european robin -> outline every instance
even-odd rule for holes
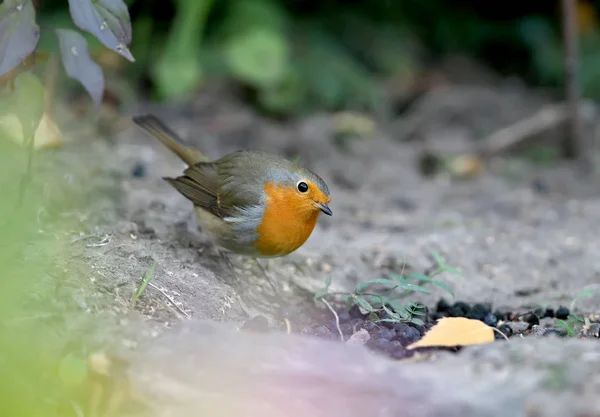
[[[159,140],[189,166],[180,177],[172,178],[163,178],[194,205],[196,217],[200,226],[218,246],[226,251],[255,258],[269,258],[287,255],[295,251],[305,243],[313,231],[320,213],[333,214],[329,207],[330,193],[326,183],[316,174],[281,157],[259,151],[243,150],[233,152],[213,161],[197,149],[185,146],[179,137],[154,115],[134,116],[133,121],[144,130]]]

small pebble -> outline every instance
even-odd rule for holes
[[[146,169],[145,165],[139,162],[134,165],[134,166],[131,172],[131,175],[136,178],[141,178],[145,177],[146,173]]]
[[[517,333],[526,331],[530,327],[529,323],[524,322],[520,321],[515,321],[517,322],[508,322],[507,321],[506,326],[510,327],[513,333]]]
[[[355,333],[351,335],[351,336],[346,342],[346,344],[353,345],[363,345],[367,343],[370,339],[370,335],[369,334],[366,330],[362,329]]]
[[[584,334],[588,337],[599,338],[600,336],[600,323],[593,323],[588,326],[584,326]]]
[[[546,329],[538,325],[533,325],[531,328],[531,335],[539,337],[544,336],[546,333]]]
[[[570,312],[568,308],[563,306],[561,306],[556,310],[555,317],[558,319],[562,320],[566,320],[570,314]]]

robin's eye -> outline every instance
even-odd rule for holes
[[[307,192],[309,187],[308,186],[304,181],[300,181],[297,185],[297,189],[302,193],[306,193]]]

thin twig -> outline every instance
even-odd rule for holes
[[[112,236],[109,235],[105,235],[100,242],[88,244],[87,243],[86,247],[101,247],[110,244],[111,240],[112,240]]]
[[[35,139],[35,129],[31,135],[27,143],[28,145],[28,157],[26,171],[21,181],[19,197],[18,206],[19,210],[21,208],[23,203],[26,192],[28,186],[31,181],[32,173],[33,160]]]
[[[323,298],[321,298],[321,300],[327,306],[334,316],[335,318],[336,323],[336,327],[340,336],[341,341],[344,342],[344,338],[343,333],[340,327],[339,318],[339,317],[336,312],[328,302]]]
[[[159,288],[154,284],[150,282],[148,285],[149,286],[153,288],[163,295],[176,309],[179,312],[183,315],[188,318],[190,318],[190,315],[177,305],[173,299],[161,289]]]

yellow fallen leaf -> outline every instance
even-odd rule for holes
[[[44,148],[55,147],[62,145],[63,141],[62,133],[54,121],[45,113],[44,113],[36,131],[34,137],[34,147],[36,150]],[[17,115],[8,113],[0,116],[0,136],[12,140],[17,144],[22,145],[26,142],[23,137],[23,132],[21,124]]]
[[[474,178],[481,174],[484,168],[483,161],[478,157],[474,155],[462,155],[457,157],[450,161],[448,165],[448,169],[451,175],[457,178],[470,179]]]
[[[438,320],[438,323],[427,332],[422,339],[408,346],[407,349],[412,349],[420,347],[450,347],[489,343],[494,341],[494,329],[479,320],[458,317],[454,318],[442,318]]]

